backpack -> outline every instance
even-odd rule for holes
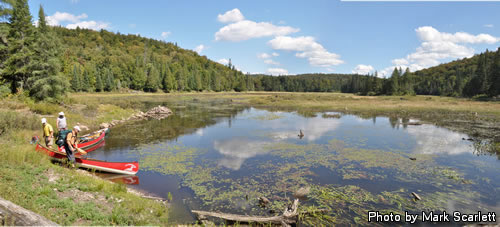
[[[73,131],[71,130],[63,130],[61,131],[60,131],[56,141],[56,144],[60,147],[64,145],[66,141],[67,134]]]

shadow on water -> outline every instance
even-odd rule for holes
[[[164,198],[172,197],[171,220],[175,223],[193,223],[195,219],[189,210],[194,209],[214,210],[251,215],[269,215],[269,209],[282,210],[293,197],[294,191],[301,187],[311,187],[310,198],[301,205],[302,209],[327,208],[333,211],[305,224],[310,225],[334,222],[338,224],[368,224],[365,219],[367,210],[380,210],[393,212],[458,209],[499,211],[500,193],[500,163],[497,156],[486,151],[487,145],[482,142],[465,140],[469,136],[432,125],[418,124],[412,119],[344,115],[336,113],[301,113],[272,110],[255,109],[220,101],[205,103],[189,100],[163,103],[144,102],[145,109],[161,104],[172,108],[174,115],[162,120],[147,120],[127,123],[113,128],[104,148],[89,154],[90,157],[112,161],[139,160],[141,169],[137,176],[140,183],[131,186]],[[261,195],[269,198],[272,204],[266,208],[258,207],[256,201]],[[418,192],[424,199],[418,202],[412,201],[411,192]],[[299,138],[299,131],[303,131],[304,136]]]

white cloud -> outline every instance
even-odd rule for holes
[[[96,30],[104,29],[108,28],[110,24],[105,22],[100,22],[92,20],[88,21],[84,21],[82,20],[88,18],[88,15],[84,13],[79,15],[75,15],[65,12],[57,12],[52,15],[46,17],[47,21],[48,24],[52,26],[61,26],[65,23],[68,23],[65,27],[70,29],[74,29],[78,27]]]
[[[271,55],[275,57],[279,56],[279,54],[275,52],[274,51]]]
[[[263,62],[266,64],[275,65],[279,65],[280,63],[275,61],[271,59],[267,59]]]
[[[374,71],[374,67],[370,65],[366,65],[360,64],[356,66],[352,71],[352,73],[360,74],[361,75],[365,75],[369,73]]]
[[[207,48],[202,44],[199,45],[193,50],[199,54],[201,54],[201,52],[205,49]]]
[[[57,12],[50,16],[46,16],[47,22],[48,25],[55,26],[61,25],[61,22],[67,22],[76,23],[83,19],[85,19],[89,16],[87,14],[75,15],[69,13],[63,12]]]
[[[109,23],[92,21],[82,21],[73,24],[69,24],[65,27],[71,29],[73,29],[78,28],[76,27],[82,28],[96,30],[105,29],[109,27]]]
[[[281,68],[268,68],[267,73],[273,75],[288,75],[288,70]]]
[[[240,21],[244,20],[244,16],[242,14],[239,9],[235,8],[235,9],[228,11],[222,15],[220,13],[217,18],[219,22],[226,23],[231,23]]]
[[[229,60],[224,58],[223,59],[219,59],[217,62],[221,64],[226,65],[229,63]]]
[[[243,20],[225,26],[215,33],[215,37],[216,41],[230,41],[234,42],[248,40],[248,39],[265,37],[274,36],[286,35],[300,31],[299,29],[288,26],[276,26],[270,23],[266,22],[256,22],[248,20]]]
[[[262,54],[258,54],[257,57],[261,59],[267,59],[271,57],[272,56],[266,53],[260,53]]]
[[[486,24],[482,26],[489,28],[493,28],[495,26],[492,24]]]
[[[480,43],[493,44],[499,41],[499,38],[494,37],[488,34],[471,35],[471,34],[463,32],[458,32],[454,34],[448,33],[440,32],[436,29],[430,26],[423,26],[425,27],[420,27],[416,29],[417,35],[422,41],[427,42],[441,42],[464,43]]]
[[[166,31],[165,33],[165,31],[161,33],[161,37],[164,39],[165,39],[172,34],[171,33],[170,31]]]
[[[399,58],[401,59],[396,59],[392,60],[393,65],[407,65],[409,64],[408,60],[404,58]]]
[[[296,51],[296,56],[302,58],[308,58],[309,63],[314,66],[318,66],[327,67],[344,63],[344,61],[340,59],[340,56],[334,53],[329,52],[320,44],[315,41],[314,37],[308,36],[295,37],[283,36],[278,36],[268,42],[268,43],[273,49],[277,50]]]
[[[465,45],[468,44],[493,44],[500,42],[500,38],[487,34],[481,34],[475,35],[464,32],[449,33],[441,32],[430,26],[424,26],[416,29],[415,30],[417,36],[421,41],[420,46],[416,48],[415,52],[408,54],[405,58],[401,58],[392,60],[392,66],[380,71],[380,76],[386,76],[393,72],[394,67],[400,67],[404,69],[408,68],[412,71],[414,71],[434,66],[440,64],[442,60],[451,59],[456,59],[474,56],[475,50],[471,47]]]

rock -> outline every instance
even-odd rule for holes
[[[101,123],[99,127],[101,128],[99,129],[103,129],[108,128],[111,126],[107,123]]]
[[[265,207],[271,202],[265,197],[260,197],[258,198],[259,204],[261,207]]]
[[[145,117],[149,117],[154,118],[159,120],[167,117],[172,114],[172,112],[169,108],[162,106],[158,106],[156,107],[155,107],[146,112],[143,116]]]
[[[85,131],[90,129],[86,126],[79,123],[76,124],[80,127],[81,130],[85,130]]]
[[[312,189],[308,186],[304,187],[302,187],[297,190],[293,195],[295,198],[306,198],[309,193],[310,193],[310,189]]]
[[[409,159],[414,161],[417,160],[415,157],[410,157]]]
[[[413,192],[411,193],[415,200],[421,200],[421,198],[417,193]]]

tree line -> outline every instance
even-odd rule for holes
[[[193,51],[180,48],[174,43],[146,38],[136,35],[115,33],[104,30],[97,31],[86,29],[69,29],[61,27],[48,26],[42,6],[40,6],[37,26],[33,25],[27,0],[0,0],[0,94],[25,92],[38,100],[47,99],[51,100],[60,99],[67,91],[104,92],[126,89],[141,90],[146,92],[203,91],[276,91],[301,92],[336,92],[355,93],[363,95],[413,95],[417,94],[468,97],[479,95],[498,96],[500,87],[500,49],[494,52],[487,51],[474,57],[455,61],[415,72],[411,72],[407,69],[395,68],[389,78],[379,78],[377,72],[368,75],[348,74],[304,74],[292,76],[250,75],[237,71],[230,61],[227,65],[219,64]]]

